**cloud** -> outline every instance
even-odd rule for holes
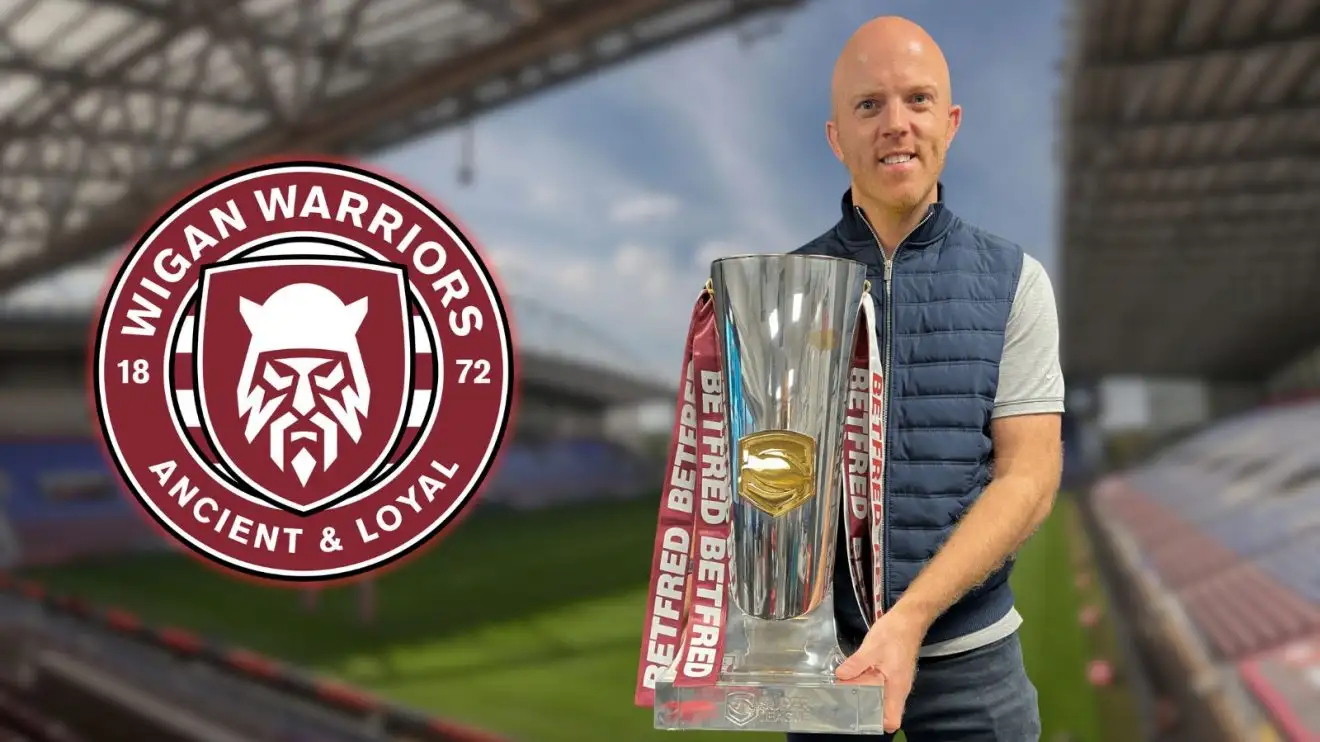
[[[707,270],[710,263],[716,259],[753,252],[737,241],[717,239],[705,242],[698,249],[694,257],[694,266],[703,271]]]
[[[672,195],[664,194],[643,194],[615,202],[610,212],[611,220],[620,223],[631,223],[659,219],[672,216],[677,213],[680,207],[680,200]]]
[[[666,381],[676,370],[692,307],[704,283],[704,271],[676,260],[674,251],[631,242],[623,243],[603,255],[584,254],[572,246],[542,241],[533,247],[502,245],[488,251],[504,283],[517,297],[513,318],[519,337],[525,339],[529,347],[631,366]],[[562,321],[564,317],[579,318],[582,323]]]
[[[489,252],[505,286],[518,296],[531,298],[514,317],[519,335],[545,351],[547,343],[559,349],[598,359],[623,361],[667,382],[677,371],[694,304],[710,274],[710,262],[718,258],[759,252],[732,240],[711,240],[701,245],[690,258],[660,242],[647,242],[640,238],[623,242],[603,254],[586,253],[572,246],[541,240],[534,247],[501,245]],[[546,332],[555,320],[540,309],[546,307],[583,320],[586,326],[573,331]]]
[[[555,209],[562,201],[563,194],[552,185],[548,183],[540,182],[529,186],[526,193],[528,205],[537,210]]]
[[[775,166],[773,154],[781,140],[791,137],[779,129],[774,112],[781,102],[766,94],[755,80],[753,63],[739,53],[733,38],[724,35],[702,46],[700,53],[671,57],[663,67],[657,66],[646,69],[645,95],[684,133],[693,167],[699,167],[728,215],[729,223],[745,240],[762,243],[772,249],[791,250],[803,228],[789,221],[785,206],[797,189],[788,170]],[[723,74],[711,74],[710,70],[724,70]]]

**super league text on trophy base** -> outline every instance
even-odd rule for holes
[[[396,244],[394,235],[403,230],[404,218],[397,209],[382,203],[372,209],[368,198],[345,188],[327,198],[326,188],[312,186],[299,198],[294,187],[253,190],[250,203],[230,198],[223,207],[209,209],[209,225],[188,224],[184,229],[188,247],[180,251],[168,246],[153,248],[154,255],[141,257],[151,262],[156,280],[144,277],[127,302],[120,304],[120,316],[109,319],[122,335],[155,336],[163,313],[147,293],[169,301],[172,287],[187,277],[204,252],[248,228],[249,221],[258,217],[268,223],[295,217],[316,217],[367,232],[374,243],[392,246],[401,255],[407,254],[411,276],[435,278],[431,282],[414,281],[415,288],[437,292],[440,305],[449,310],[446,324],[453,335],[461,338],[484,327],[482,308],[462,301],[471,293],[467,280],[457,266],[442,274],[448,260],[442,240],[427,239],[422,232],[441,229],[435,224],[413,224]],[[231,512],[203,493],[187,476],[172,476],[178,464],[170,459],[148,466],[149,476],[138,475],[138,481],[155,483],[183,513],[218,533],[227,528],[227,539],[259,551],[295,553],[301,548],[315,548],[315,540],[300,539],[302,528],[268,525]],[[355,518],[355,536],[363,545],[399,528],[408,517],[434,519],[436,514],[424,513],[435,497],[460,471],[458,463],[428,462],[433,475],[421,475],[401,493],[377,508],[373,519]],[[490,359],[461,359],[463,375],[492,367]]]

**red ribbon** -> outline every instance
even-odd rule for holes
[[[729,596],[730,528],[730,456],[726,422],[727,408],[711,293],[705,291],[694,307],[684,352],[682,388],[677,403],[654,548],[635,697],[637,706],[652,707],[656,680],[672,666],[676,666],[675,686],[715,685],[722,667]],[[874,329],[874,316],[869,295],[864,298],[849,377],[843,479],[850,570],[858,599],[870,617],[880,615],[883,561],[880,556],[883,517],[880,476],[883,447],[881,407],[883,384]],[[871,546],[871,592],[863,589],[868,541]]]
[[[883,408],[884,379],[879,356],[873,306],[868,294],[863,300],[855,338],[847,395],[844,438],[843,480],[850,569],[855,594],[868,626],[882,614],[883,608]],[[870,563],[870,592],[865,589],[866,545],[871,545]]]

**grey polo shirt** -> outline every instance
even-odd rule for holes
[[[1007,324],[997,394],[991,418],[1019,415],[1063,412],[1065,387],[1059,359],[1059,324],[1055,297],[1050,279],[1039,260],[1025,254],[1018,286]],[[940,656],[970,651],[1009,636],[1019,628],[1023,619],[1014,608],[999,621],[974,633],[923,647],[920,656]]]

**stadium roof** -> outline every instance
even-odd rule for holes
[[[1320,122],[1320,4],[1313,0],[1075,0],[1073,55],[1063,86],[1065,96],[1061,235],[1066,369],[1070,375],[1094,379],[1107,374],[1183,375],[1226,380],[1260,380],[1320,341]]]
[[[0,16],[0,291],[94,256],[129,239],[168,196],[235,161],[287,152],[365,155],[700,32],[767,9],[792,7],[802,0],[196,0],[2,0]]]

